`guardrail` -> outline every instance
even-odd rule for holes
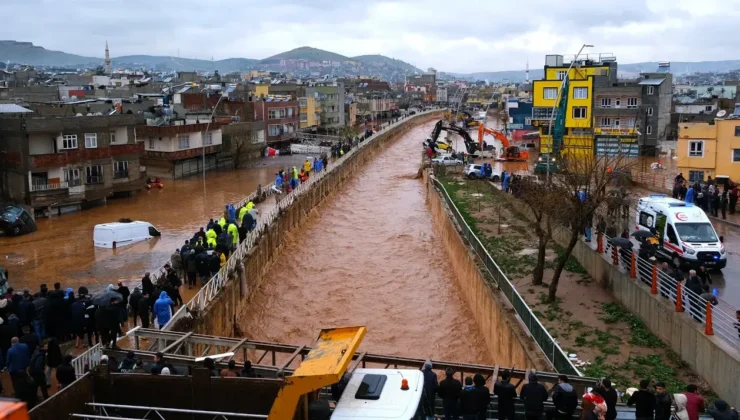
[[[54,190],[60,189],[64,189],[68,188],[68,182],[59,182],[61,183],[45,184],[31,184],[31,192],[49,191]]]
[[[660,171],[644,172],[631,171],[631,175],[633,182],[653,187],[660,190],[672,191],[675,175],[671,175],[665,170]]]
[[[566,354],[534,314],[508,278],[490,255],[480,240],[467,223],[449,195],[443,184],[435,177],[430,177],[435,186],[440,190],[447,204],[452,211],[454,217],[461,229],[463,236],[468,242],[495,282],[497,287],[507,298],[514,308],[517,314],[545,355],[550,361],[558,372],[568,374],[582,376],[582,374],[569,359]]]
[[[597,234],[596,242],[597,250],[603,249],[606,256],[611,256],[612,264],[616,265],[633,279],[638,280],[651,287],[651,294],[659,295],[674,304],[676,313],[685,312],[697,321],[703,325],[705,335],[717,335],[734,348],[740,349],[740,340],[737,320],[734,315],[734,310],[726,302],[719,300],[718,305],[713,305],[699,295],[688,289],[684,285],[659,268],[657,261],[653,262],[641,257],[631,249],[622,249],[612,245],[609,236]],[[600,246],[599,241],[604,241]],[[678,298],[680,289],[680,301]]]

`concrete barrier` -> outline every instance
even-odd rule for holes
[[[493,360],[499,365],[514,366],[518,368],[555,371],[553,366],[516,315],[514,309],[492,280],[484,275],[484,271],[479,267],[475,255],[459,233],[459,229],[446,204],[431,182],[425,182],[428,200],[433,218],[435,228],[440,234],[461,290],[474,316],[477,325],[486,343]],[[425,181],[429,175],[429,171],[424,171]]]
[[[193,312],[191,317],[184,317],[171,327],[176,331],[191,331],[197,334],[238,337],[244,335],[239,331],[237,320],[242,312],[249,309],[249,303],[254,293],[262,283],[264,276],[273,266],[282,264],[281,253],[286,237],[304,222],[312,210],[335,192],[341,189],[342,185],[354,176],[365,163],[371,160],[390,142],[402,135],[415,126],[441,117],[443,111],[420,114],[398,123],[370,140],[353,154],[335,167],[320,180],[315,183],[280,214],[273,223],[267,226],[234,272],[229,273],[229,278],[223,287],[202,313]]]

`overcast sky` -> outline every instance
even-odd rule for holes
[[[740,22],[740,0],[473,0],[469,1],[417,0],[390,1],[314,0],[0,0],[1,12],[7,17],[0,26],[0,38],[31,42],[45,48],[83,55],[103,57],[105,40],[109,41],[112,57],[131,54],[172,55],[201,59],[239,57],[261,59],[299,46],[313,46],[349,56],[365,54],[381,54],[400,59],[422,68],[433,67],[442,71],[467,72],[523,69],[528,58],[531,68],[542,67],[545,54],[575,54],[582,44],[593,44],[590,53],[614,53],[621,63],[648,61],[690,61],[740,59],[740,44],[737,29]]]

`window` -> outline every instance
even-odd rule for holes
[[[740,136],[740,126],[735,126],[735,136]]]
[[[189,136],[187,135],[182,135],[184,136],[179,136],[179,149],[186,149],[190,147],[189,138]]]
[[[284,108],[273,108],[268,111],[268,119],[274,119],[285,118],[286,114],[286,109]]]
[[[150,137],[149,136],[148,141],[149,149],[154,149],[155,147],[154,142],[154,138]]]
[[[213,143],[213,135],[212,133],[208,133],[204,135],[204,145],[212,145]]]
[[[278,136],[281,134],[280,125],[276,124],[274,125],[269,125],[268,130],[268,135],[271,136]]]
[[[689,183],[693,184],[694,183],[698,182],[700,183],[704,181],[704,171],[689,171]]]
[[[77,149],[78,147],[77,139],[77,135],[63,135],[62,142],[62,149]]]
[[[704,153],[704,147],[703,149],[704,142],[702,141],[689,141],[689,151],[688,153],[689,157],[703,157]]]
[[[645,212],[640,212],[639,219],[639,224],[646,227],[654,227],[654,218],[652,215]]]
[[[573,95],[574,99],[587,99],[588,97],[588,88],[582,87],[577,87],[573,88]]]
[[[713,107],[712,105],[708,105],[706,106],[705,107],[705,112],[711,112],[713,111]]]
[[[616,119],[613,121],[613,125],[615,128],[619,128],[620,126],[620,120],[618,119]]]
[[[98,184],[103,183],[103,167],[100,165],[95,165],[91,166],[86,166],[86,184]]]
[[[630,118],[626,120],[626,127],[633,128],[635,127],[636,120],[634,118]]]
[[[87,133],[84,135],[85,139],[85,147],[88,148],[97,148],[97,134],[95,133]]]
[[[73,187],[81,185],[80,173],[80,169],[76,168],[69,169],[64,169],[64,181],[68,183],[68,187]]]
[[[303,122],[307,122],[307,113],[300,113],[300,121]]]
[[[607,117],[603,117],[601,120],[601,127],[611,127],[611,118]]]
[[[566,73],[566,71],[557,71],[557,79],[560,80],[564,80]]]
[[[621,98],[616,98],[615,101],[615,105],[616,107],[620,107],[621,103]]]
[[[647,89],[647,94],[649,95],[653,95],[654,93],[654,86],[648,86]]]
[[[649,124],[646,128],[646,133],[647,135],[651,135],[652,133],[652,126],[650,125]]]
[[[573,119],[583,119],[587,118],[587,107],[573,107]]]
[[[530,126],[532,123],[532,118],[530,117],[525,117],[524,125]]]
[[[557,99],[557,88],[544,88],[543,91],[543,98],[546,99]]]
[[[114,132],[110,132],[109,135],[111,145],[116,143],[116,133]]]
[[[307,100],[306,98],[303,98],[299,99],[299,105],[302,109],[303,108],[307,107]]]
[[[732,162],[740,162],[740,149],[733,149]]]
[[[260,131],[252,133],[252,144],[256,144],[263,143],[264,141],[264,132],[265,131],[261,130]]]
[[[633,97],[627,99],[627,107],[630,108],[637,108],[638,104],[637,98]]]
[[[603,108],[607,108],[611,107],[611,98],[602,98],[601,101],[601,107]]]
[[[128,178],[129,175],[128,170],[128,161],[115,161],[114,164],[114,178],[120,179],[121,178]]]
[[[669,223],[666,229],[666,232],[669,242],[673,244],[678,245],[678,238],[672,225],[670,224]]]
[[[294,112],[294,110],[291,106],[291,108],[287,108],[287,117],[292,117]]]
[[[647,116],[653,116],[653,109],[652,107],[648,107],[646,110],[647,114]]]

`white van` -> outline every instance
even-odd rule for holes
[[[393,369],[367,369],[361,368],[354,371],[331,416],[332,420],[350,419],[419,420],[426,420],[421,400],[423,393],[423,373],[419,370]],[[407,386],[402,386],[405,379]]]
[[[94,227],[93,238],[95,247],[107,248],[112,249],[128,245],[162,235],[154,226],[147,222],[139,221],[132,221],[130,222],[117,222],[113,223],[99,224]]]
[[[661,256],[672,261],[676,267],[683,266],[696,267],[703,265],[708,269],[723,269],[727,263],[726,251],[720,239],[708,218],[702,209],[686,202],[668,197],[664,194],[652,194],[647,197],[639,198],[636,210],[636,229],[651,231],[656,234],[659,241],[658,252]]]

